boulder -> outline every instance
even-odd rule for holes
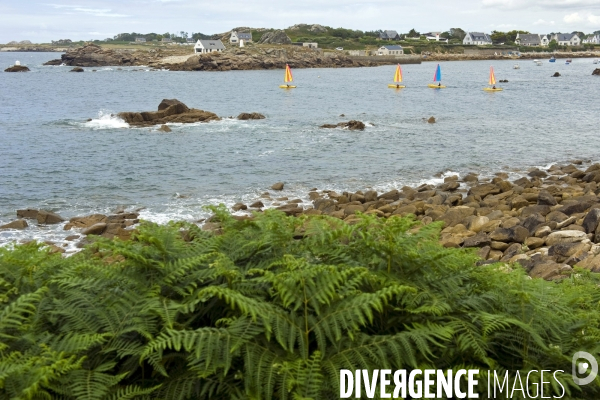
[[[107,218],[104,214],[93,214],[87,216],[71,218],[68,223],[64,226],[63,230],[69,230],[73,228],[84,229],[90,227],[95,224],[103,222],[106,222]]]
[[[541,278],[547,280],[555,280],[560,279],[566,276],[571,274],[573,271],[572,267],[566,264],[560,264],[550,261],[546,261],[546,262],[538,264],[533,267],[529,273],[530,276],[534,278]]]
[[[13,66],[8,68],[3,71],[6,72],[27,72],[31,70],[28,67],[20,65],[15,65]]]
[[[548,191],[544,190],[543,190],[539,192],[538,197],[537,204],[540,205],[554,206],[558,204],[555,198]]]
[[[167,133],[172,131],[169,126],[168,126],[164,124],[159,127],[161,128],[158,128],[158,131]]]
[[[253,203],[250,206],[250,208],[264,208],[264,204],[260,201],[257,201]]]
[[[525,228],[521,226],[515,226],[511,228],[498,228],[490,234],[490,238],[494,241],[502,242],[507,243],[511,242],[522,243],[526,240],[529,235],[529,231]]]
[[[538,227],[546,222],[546,218],[545,218],[540,214],[531,214],[522,222],[522,226],[528,230],[530,235],[533,236],[536,231]]]
[[[427,118],[427,122],[431,124],[436,123],[436,121],[435,117],[431,116],[431,118],[430,116],[428,120]]]
[[[17,217],[21,218],[32,219],[36,219],[39,211],[37,209],[33,209],[27,208],[29,209],[25,209],[17,210]]]
[[[556,211],[559,211],[567,215],[573,215],[571,214],[581,213],[585,211],[592,206],[592,202],[582,201],[582,202],[578,202],[573,204],[566,205],[562,207],[561,207]]]
[[[85,229],[81,232],[84,235],[100,235],[106,230],[107,226],[107,224],[103,222],[99,222]]]
[[[513,243],[505,250],[503,255],[500,261],[507,261],[511,259],[513,257],[518,254],[520,254],[522,249],[521,244],[517,243]]]
[[[551,77],[560,77],[561,76],[559,72],[555,72]]]
[[[131,126],[142,126],[163,125],[167,123],[186,123],[207,122],[221,119],[217,115],[211,112],[195,109],[191,109],[181,102],[175,99],[164,99],[159,105],[159,110],[155,112],[122,112],[117,115]]]
[[[76,67],[71,70],[68,72],[84,72],[84,69],[80,67]]]
[[[477,216],[471,220],[468,226],[470,231],[476,232],[476,233],[481,231],[484,226],[489,223],[490,219],[486,216]]]
[[[276,190],[279,191],[283,190],[284,186],[284,183],[282,182],[278,182],[274,184],[271,187],[272,190]]]
[[[458,207],[451,208],[442,216],[436,220],[445,222],[445,226],[450,227],[455,225],[461,222],[466,218],[475,214],[475,209],[470,207],[464,206],[456,206]]]
[[[537,177],[540,178],[544,178],[548,176],[548,175],[546,172],[536,168],[528,173],[528,177],[529,176],[533,178]]]
[[[0,230],[9,229],[16,229],[21,230],[27,228],[28,226],[27,222],[23,219],[19,219],[17,220],[16,220],[0,226]]]
[[[555,257],[562,262],[567,258],[582,250],[586,251],[589,250],[590,245],[580,242],[573,242],[571,243],[558,243],[549,247],[548,252],[548,256]]]
[[[265,119],[265,116],[259,113],[254,112],[252,113],[242,113],[237,116],[237,119],[240,120],[252,120]]]
[[[561,243],[569,243],[580,242],[588,238],[586,234],[587,233],[576,230],[566,230],[562,231],[558,231],[550,233],[547,237],[545,242],[547,246],[552,246]]]
[[[391,191],[384,193],[377,198],[379,199],[397,201],[399,198],[400,200],[401,195],[399,191],[395,189],[391,190]]]
[[[40,210],[37,214],[37,216],[36,216],[38,224],[57,224],[62,222],[65,220],[61,216],[53,212],[46,211]]]
[[[479,247],[490,246],[491,242],[491,240],[489,236],[481,232],[474,236],[469,237],[465,238],[463,243],[463,247]]]
[[[320,126],[320,128],[337,128],[339,127],[344,129],[353,130],[363,130],[365,129],[365,125],[363,122],[355,120],[350,120],[352,121],[345,122],[341,122],[337,124],[325,124]]]
[[[542,238],[534,237],[529,237],[525,240],[524,244],[530,249],[535,249],[543,246],[545,242],[546,241]]]
[[[182,102],[176,99],[163,99],[159,105],[158,107],[158,111],[160,111],[165,110],[171,106],[177,105],[182,108],[181,109],[185,110],[183,112],[189,111],[189,108]]]
[[[592,75],[600,75],[600,68],[596,68],[592,73]]]
[[[287,36],[283,30],[274,30],[276,31],[267,32],[263,34],[257,44],[290,44],[292,43],[291,39]]]
[[[596,208],[592,208],[588,213],[584,219],[582,225],[586,233],[595,233],[600,223],[600,209]]]
[[[496,194],[500,193],[500,188],[498,188],[495,184],[487,183],[488,184],[484,184],[471,187],[468,192],[468,195],[476,196],[480,196],[482,199],[486,196],[492,194]]]
[[[232,207],[232,210],[235,211],[245,210],[249,207],[243,203],[237,202],[239,203],[235,203]]]

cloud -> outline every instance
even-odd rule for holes
[[[575,12],[564,16],[563,20],[568,24],[583,24],[587,26],[598,26],[600,23],[600,15],[595,15],[590,12]]]
[[[537,21],[533,22],[533,25],[554,25],[555,23],[555,21],[547,21],[543,19],[538,19]]]
[[[46,4],[56,9],[63,9],[75,12],[94,16],[99,17],[113,17],[120,18],[130,16],[124,14],[112,13],[112,9],[104,8],[87,8],[82,6],[76,5],[49,4]]]
[[[482,0],[482,5],[488,7],[508,10],[538,8],[545,10],[552,9],[563,9],[586,8],[600,8],[600,3],[596,0]]]

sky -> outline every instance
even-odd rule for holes
[[[420,32],[443,31],[457,27],[469,31],[504,31],[519,29],[540,33],[581,31],[588,33],[600,30],[600,0],[394,0],[353,1],[349,0],[218,0],[209,1],[195,0],[115,0],[96,1],[72,0],[48,0],[44,2],[25,0],[0,0],[0,43],[27,40],[37,43],[46,43],[57,39],[87,40],[105,39],[123,32],[149,33],[198,32],[206,34],[223,33],[236,27],[269,28],[286,28],[295,24],[305,23],[364,30],[393,29],[403,34],[413,28]]]

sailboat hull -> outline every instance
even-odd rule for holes
[[[296,86],[292,85],[280,85],[279,88],[286,89],[291,89],[296,88]]]
[[[495,88],[497,89],[491,88],[483,88],[484,91],[493,92],[501,91],[504,89],[500,88]]]
[[[396,84],[388,84],[388,88],[396,88],[398,89],[405,88],[405,86]]]
[[[443,85],[439,86],[441,85],[432,84],[428,84],[428,87],[434,89],[440,89],[445,88],[447,87]]]

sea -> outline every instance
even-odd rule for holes
[[[295,90],[281,90],[284,70],[208,72],[172,72],[142,67],[87,67],[83,73],[72,73],[69,66],[43,66],[43,62],[60,57],[59,53],[0,53],[0,66],[3,70],[18,61],[32,70],[28,73],[0,73],[0,225],[16,219],[16,209],[33,208],[53,211],[67,218],[95,213],[110,213],[119,210],[139,210],[141,219],[162,223],[172,220],[198,221],[209,216],[206,205],[252,203],[264,192],[306,201],[310,189],[344,191],[373,189],[382,192],[408,185],[442,182],[444,176],[474,172],[486,177],[503,170],[515,179],[532,168],[579,159],[587,163],[599,160],[600,76],[592,76],[593,59],[576,59],[568,66],[563,59],[551,64],[544,58],[540,67],[530,60],[506,60],[441,62],[443,90],[429,89],[438,62],[402,66],[405,89],[390,89],[396,65],[361,68],[293,69]],[[121,111],[155,111],[162,99],[176,99],[194,108],[212,111],[223,118],[219,122],[169,125],[173,132],[163,133],[154,128],[132,128],[115,115]],[[0,245],[29,240],[51,241],[75,251],[62,224],[40,227],[32,221],[26,230],[0,230]],[[366,123],[366,130],[322,129],[318,126],[357,119]],[[494,67],[496,78],[504,91],[491,93],[481,90],[487,86],[490,66]],[[259,112],[267,117],[262,120],[239,121],[234,117],[243,112]],[[285,182],[284,190],[276,193],[269,189],[275,182]],[[431,115],[437,120],[432,124],[426,121]]]

